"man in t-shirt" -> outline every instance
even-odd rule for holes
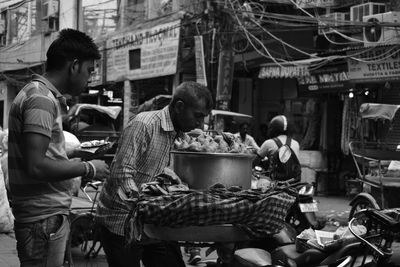
[[[68,216],[72,198],[73,182],[74,177],[81,176],[91,179],[95,178],[104,179],[109,175],[109,168],[103,161],[93,160],[88,162],[76,161],[71,161],[66,154],[62,123],[62,113],[66,111],[66,102],[63,94],[77,95],[81,93],[86,86],[94,65],[94,60],[101,58],[98,49],[91,38],[81,32],[70,29],[65,29],[60,32],[58,37],[50,46],[47,52],[46,72],[43,76],[34,75],[32,80],[18,93],[11,106],[9,116],[8,162],[10,191],[12,199],[13,213],[15,217],[15,234],[17,242],[17,251],[21,266],[62,266],[67,242],[70,230]]]
[[[243,143],[245,146],[254,148],[256,151],[257,152],[260,148],[255,141],[253,137],[248,134],[249,128],[249,123],[245,122],[244,122],[240,124],[239,132],[235,134],[237,141]]]

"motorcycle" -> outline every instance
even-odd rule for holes
[[[316,214],[318,211],[318,205],[317,201],[313,198],[315,190],[313,185],[306,183],[297,182],[293,179],[282,182],[276,182],[288,187],[288,190],[293,189],[297,192],[297,196],[295,202],[288,212],[287,216],[285,221],[289,224],[296,230],[297,234],[299,234],[304,230],[310,228],[315,230],[319,230],[324,227],[326,222],[321,220],[318,220]],[[272,186],[272,182],[268,176],[268,173],[263,168],[259,166],[255,166],[253,169],[253,173],[252,188],[260,188],[262,191],[264,187],[265,188]]]
[[[337,267],[344,267],[351,266],[350,263],[354,263],[354,258],[359,252],[360,242],[348,243],[341,248],[338,247],[325,250],[315,247],[308,246],[296,240],[296,231],[289,224],[285,224],[281,231],[260,243],[254,242],[250,243],[251,247],[238,248],[234,253],[231,265],[229,266],[236,267],[318,267],[326,266]]]
[[[304,230],[310,228],[317,230],[322,229],[325,225],[326,221],[318,220],[316,214],[318,211],[318,205],[317,201],[313,198],[315,190],[313,185],[306,183],[295,183],[297,184],[290,185],[298,190],[298,195],[295,202],[289,211],[286,218],[286,222],[293,226],[297,233],[300,234]]]

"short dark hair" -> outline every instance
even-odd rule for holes
[[[57,39],[53,41],[49,47],[47,52],[46,71],[59,70],[63,68],[68,61],[76,59],[80,61],[100,59],[101,57],[99,50],[97,46],[94,42],[92,38],[80,31],[72,29],[64,29],[60,31]]]
[[[184,82],[182,83],[178,86],[173,94],[172,99],[170,104],[171,106],[175,106],[176,102],[180,100],[182,100],[184,103],[191,104],[197,103],[200,100],[204,100],[206,105],[206,108],[210,110],[213,106],[213,103],[211,94],[207,87],[199,83],[191,81],[187,81],[189,82]]]

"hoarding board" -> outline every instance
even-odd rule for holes
[[[336,6],[338,1],[336,0],[296,0],[296,5],[297,3],[298,7],[305,8],[320,8],[331,7]]]
[[[296,79],[298,79],[299,93],[331,93],[335,93],[339,91],[348,90],[349,86],[348,68],[346,63],[337,64],[329,66],[329,65],[317,70],[310,71],[310,75],[301,76]]]
[[[180,30],[180,20],[158,25],[148,29],[126,32],[118,34],[110,38],[107,42],[107,81],[118,81],[127,79],[132,80],[144,79],[176,74],[179,44]]]
[[[351,82],[378,82],[387,81],[400,80],[400,52],[398,49],[391,47],[380,47],[373,49],[369,49],[363,52],[349,52],[348,55],[355,54],[357,55],[352,58],[348,58],[349,74],[349,78]]]

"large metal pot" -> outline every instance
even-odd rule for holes
[[[176,174],[180,177],[183,182],[187,183],[190,188],[195,189],[207,189],[211,186],[217,183],[221,183],[227,187],[234,186],[240,186],[244,189],[249,189],[251,185],[252,166],[252,162],[255,156],[248,154],[226,153],[210,153],[198,152],[172,151],[171,153],[173,168]]]

